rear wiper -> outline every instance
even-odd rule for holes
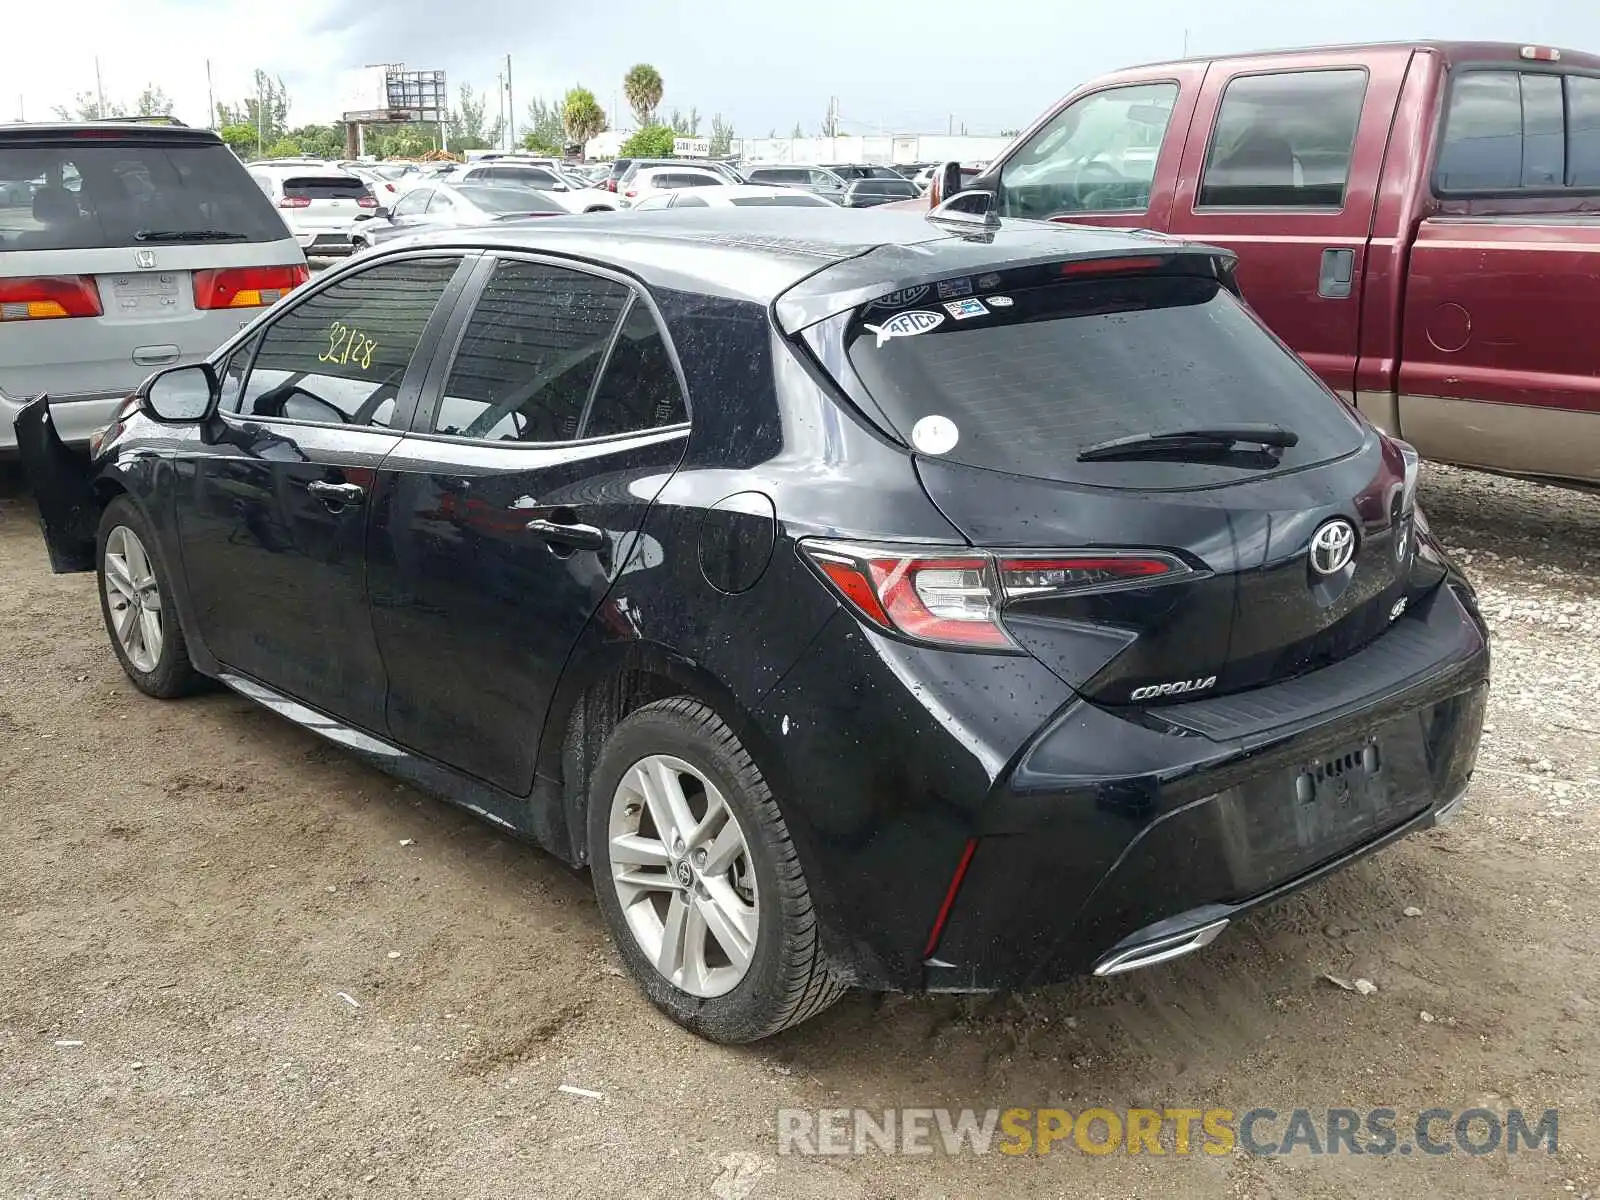
[[[248,234],[212,229],[200,229],[196,230],[139,230],[133,235],[137,241],[225,241],[248,240]]]
[[[1214,453],[1225,452],[1240,444],[1256,445],[1277,449],[1296,446],[1299,439],[1296,433],[1279,425],[1265,424],[1243,424],[1232,426],[1201,427],[1156,433],[1143,433],[1100,442],[1083,449],[1076,458],[1080,462],[1103,461],[1125,458],[1156,457],[1185,452]]]

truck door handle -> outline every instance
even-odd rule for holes
[[[359,485],[350,483],[334,483],[323,481],[311,481],[306,486],[307,493],[331,507],[360,505],[365,499],[365,489]]]
[[[1327,248],[1322,251],[1319,278],[1318,295],[1323,298],[1336,299],[1349,298],[1352,294],[1354,266],[1354,250],[1347,248]]]
[[[535,519],[527,522],[526,529],[547,542],[562,544],[589,551],[598,551],[606,545],[608,540],[606,533],[597,527],[582,524],[558,522],[546,519]]]

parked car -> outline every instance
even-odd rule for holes
[[[669,208],[740,207],[814,207],[833,208],[839,206],[821,196],[791,188],[760,187],[752,185],[685,188],[658,192],[634,203],[630,211],[641,212]]]
[[[675,166],[671,167],[650,167],[642,169],[635,167],[623,181],[619,196],[622,207],[629,207],[641,200],[661,192],[687,188],[719,188],[731,186],[723,176],[705,169]]]
[[[307,255],[338,256],[353,252],[349,230],[352,221],[359,212],[377,210],[379,202],[361,178],[347,171],[334,168],[305,166],[297,163],[259,162],[250,164],[249,175],[280,211],[286,224]]]
[[[797,165],[764,165],[751,168],[745,175],[751,185],[794,187],[810,191],[837,202],[841,202],[848,183],[839,176],[823,167]]]
[[[575,213],[615,211],[619,205],[616,197],[569,175],[561,168],[553,166],[531,166],[508,158],[486,164],[465,166],[443,177],[446,181],[461,185],[490,185],[505,184],[538,190],[547,194],[562,210]]]
[[[911,181],[897,175],[891,178],[875,177],[863,177],[852,180],[846,188],[841,201],[844,207],[851,208],[873,207],[881,204],[913,200],[921,195],[921,191]]]
[[[305,257],[271,205],[215,133],[173,125],[96,123],[0,125],[0,457],[15,454],[13,418],[24,401],[44,392],[52,393],[54,421],[70,444],[83,444],[145,375],[161,366],[199,361],[238,328],[242,320],[308,278]]]
[[[363,181],[380,205],[391,203],[423,179],[423,174],[414,163],[377,163],[373,164],[357,164],[346,169]]]
[[[889,166],[866,164],[838,164],[823,164],[824,168],[842,180],[847,184],[856,180],[867,179],[898,180],[905,178],[894,168]]]
[[[393,207],[385,207],[357,218],[349,236],[356,253],[398,238],[448,228],[480,226],[503,221],[566,215],[568,210],[547,193],[513,184],[454,184],[442,183],[422,183],[401,197]]]
[[[726,208],[607,218],[481,226],[391,247],[329,271],[195,365],[155,375],[120,413],[92,465],[60,452],[42,399],[18,420],[56,566],[97,570],[111,648],[138,689],[178,697],[206,676],[592,872],[600,913],[644,993],[673,1019],[717,1041],[752,1041],[818,1013],[847,986],[974,992],[1126,970],[1194,951],[1244,913],[1456,812],[1472,771],[1488,691],[1488,638],[1474,598],[1416,506],[1418,458],[1335,397],[1237,301],[1231,253],[1191,242],[1022,222],[928,221],[914,214]]]
[[[712,173],[720,177],[721,182],[732,185],[740,185],[746,182],[742,174],[730,164],[717,160],[695,158],[691,159],[649,159],[617,160],[628,165],[618,173],[614,164],[613,169],[617,192],[624,192],[641,170],[663,167],[675,167]]]
[[[1076,88],[968,187],[992,192],[1000,215],[1113,226],[1134,224],[1236,249],[1246,298],[1321,377],[1387,431],[1408,438],[1429,458],[1505,471],[1600,482],[1600,376],[1594,369],[1591,332],[1600,321],[1600,226],[1592,218],[1600,196],[1600,55],[1513,44],[1421,42],[1249,55],[1131,68]]]

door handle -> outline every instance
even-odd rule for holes
[[[330,506],[352,506],[361,504],[365,497],[365,489],[359,485],[350,483],[334,483],[323,481],[311,481],[306,486],[307,493]]]
[[[1327,248],[1322,251],[1319,278],[1318,295],[1323,298],[1337,299],[1348,298],[1352,295],[1354,264],[1354,250],[1347,248]]]
[[[581,524],[562,523],[544,519],[535,519],[527,522],[526,529],[547,542],[558,543],[589,551],[598,551],[606,545],[608,540],[606,533],[597,527]]]

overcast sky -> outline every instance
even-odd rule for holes
[[[746,136],[788,135],[797,121],[817,133],[831,94],[839,95],[843,132],[943,132],[950,117],[976,135],[1022,125],[1076,83],[1118,66],[1181,56],[1186,30],[1192,55],[1332,42],[1424,38],[1491,39],[1600,51],[1600,6],[1589,0],[1345,0],[1331,5],[1262,0],[860,0],[585,0],[75,0],[69,5],[16,1],[7,7],[0,59],[0,119],[42,119],[80,90],[94,90],[96,55],[106,98],[130,102],[147,83],[156,83],[177,101],[176,115],[192,124],[205,124],[208,57],[219,101],[248,95],[253,67],[284,77],[292,99],[291,124],[334,119],[341,107],[340,72],[369,63],[403,62],[413,69],[445,69],[451,81],[493,91],[504,55],[511,54],[518,112],[534,94],[555,97],[577,81],[593,89],[609,111],[619,104],[621,75],[636,61],[653,62],[666,80],[664,108],[698,106],[706,121],[719,110]]]

